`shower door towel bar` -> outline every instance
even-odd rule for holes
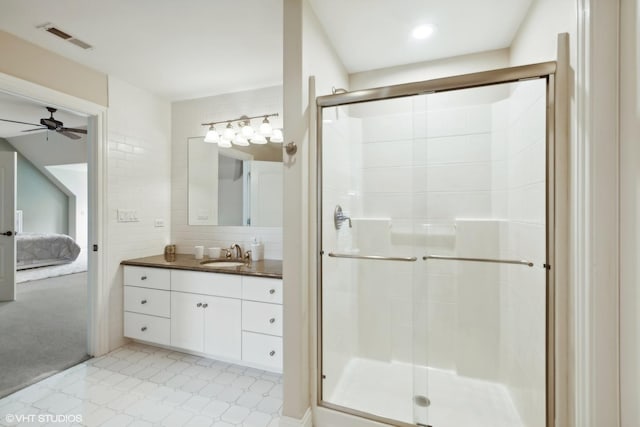
[[[493,263],[513,264],[520,265],[524,265],[529,267],[533,267],[534,263],[524,260],[507,260],[499,259],[477,258],[455,257],[450,256],[432,255],[423,256],[423,260],[433,259],[437,260],[456,261],[480,262]]]
[[[418,259],[415,257],[393,257],[374,255],[363,255],[343,254],[330,252],[328,255],[329,257],[340,258],[361,259],[372,260],[395,261],[413,262]]]

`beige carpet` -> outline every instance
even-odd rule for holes
[[[17,284],[17,301],[0,303],[0,398],[23,387],[87,359],[87,281],[85,272]]]

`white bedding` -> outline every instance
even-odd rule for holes
[[[80,252],[80,248],[73,239],[69,236],[62,234],[26,233],[19,233],[16,237],[16,248],[17,270],[23,269],[69,263],[75,260],[78,256]]]

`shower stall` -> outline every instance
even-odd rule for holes
[[[554,282],[550,271],[553,258],[554,62],[367,90],[317,97],[318,155],[318,405],[398,426],[467,427],[545,427],[553,418],[553,376]]]

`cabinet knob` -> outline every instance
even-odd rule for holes
[[[195,306],[199,307],[197,308],[202,307],[202,303],[197,303],[197,305]]]
[[[208,307],[208,303],[204,303],[202,306],[203,308],[207,308]]]
[[[147,328],[148,327],[144,326],[141,328],[141,332],[142,330],[143,332],[147,330]]]
[[[141,280],[144,280],[142,281],[147,280],[147,276],[141,276]]]
[[[274,318],[270,318],[269,321],[269,323],[273,324],[274,322],[275,324],[276,319]]]
[[[147,300],[145,299],[143,300],[141,300],[141,304],[143,304],[143,305],[147,303]]]
[[[273,350],[271,351],[270,351],[269,355],[273,357],[275,355],[275,351]]]
[[[269,292],[269,294],[274,294],[276,292],[275,289],[270,289]]]

